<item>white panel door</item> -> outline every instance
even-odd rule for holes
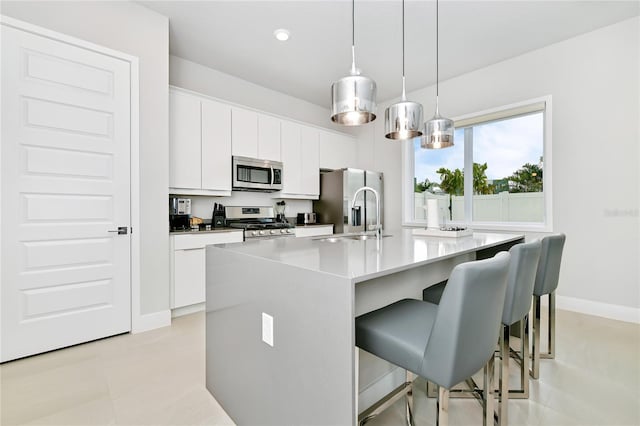
[[[1,315],[0,360],[5,361],[128,331],[130,327],[130,233],[120,235],[111,231],[130,225],[130,62],[2,25],[2,51],[1,242]]]

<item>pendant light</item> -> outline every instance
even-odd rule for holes
[[[424,134],[421,140],[421,147],[429,149],[437,149],[449,147],[454,145],[454,124],[452,120],[440,116],[438,106],[439,82],[439,17],[438,0],[436,0],[436,111],[434,117],[425,123],[424,128]]]
[[[402,3],[402,90],[401,101],[391,105],[385,110],[385,137],[389,139],[398,140],[402,140],[414,138],[422,135],[421,126],[423,119],[423,109],[421,104],[416,102],[407,101],[406,97],[405,76],[405,0]]]
[[[352,64],[349,77],[347,76],[337,81],[332,84],[332,98],[331,121],[347,126],[358,126],[369,122],[375,120],[376,116],[376,83],[371,79],[365,76],[360,75],[360,70],[355,67],[355,0],[352,0]]]

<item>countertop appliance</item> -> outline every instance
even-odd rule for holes
[[[187,198],[171,197],[169,199],[169,216],[170,230],[173,231],[190,229],[191,209],[191,199]]]
[[[294,225],[284,222],[277,222],[274,213],[274,208],[267,206],[225,206],[226,222],[228,227],[243,229],[245,240],[278,238],[295,236]]]
[[[220,228],[225,227],[226,223],[225,214],[223,205],[218,203],[214,203],[214,206],[212,214],[212,224],[213,228]]]
[[[380,205],[383,206],[383,174],[379,172],[350,168],[346,168],[320,174],[320,195],[319,200],[313,202],[313,209],[317,215],[317,220],[321,223],[334,223],[334,233],[347,233],[368,231],[374,229],[377,221],[376,212],[376,198],[370,191],[366,191],[357,197],[354,210],[351,205],[356,191],[362,187],[367,186],[376,190],[380,197]],[[384,228],[384,214],[381,208],[380,224]]]
[[[298,213],[297,216],[297,221],[296,219],[297,224],[313,224],[317,223],[317,217],[316,213],[312,212],[310,213]]]
[[[266,160],[262,160],[245,157],[234,156],[232,159],[232,190],[270,192],[280,191],[282,187],[283,164],[281,162]]]

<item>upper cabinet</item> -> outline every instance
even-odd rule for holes
[[[317,199],[319,195],[319,168],[334,169],[357,166],[357,144],[355,138],[315,127],[217,101],[209,97],[172,87],[170,91],[170,194],[230,196],[232,186],[232,156],[238,156],[283,162],[283,190],[274,196],[285,198]]]
[[[277,161],[281,161],[281,120],[275,117],[261,114],[258,114],[258,146],[257,158],[259,159]]]
[[[231,195],[231,108],[225,104],[172,89],[170,95],[170,169],[169,184],[171,193],[198,195]]]
[[[280,123],[282,121],[275,117],[240,108],[232,107],[232,154],[235,156],[240,156],[268,160],[280,161],[280,142],[281,134]]]
[[[234,107],[232,109],[232,155],[246,157],[257,158],[258,148],[257,149],[258,137],[258,120],[256,112]]]
[[[319,148],[319,164],[320,168],[333,169],[337,169],[351,167],[358,167],[357,160],[357,143],[355,138],[346,135],[325,131],[320,131]]]
[[[319,195],[319,153],[318,148],[320,131],[315,128],[288,121],[282,121],[281,156],[283,164],[283,188],[280,195],[285,198],[317,199]]]

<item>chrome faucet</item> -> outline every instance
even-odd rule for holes
[[[367,190],[372,192],[375,196],[376,202],[376,237],[379,245],[382,237],[382,228],[380,222],[380,200],[378,192],[374,189],[367,186],[365,186],[358,189],[355,193],[353,197],[352,204],[352,209],[356,208],[355,207],[356,199],[359,193]],[[365,224],[365,231],[366,229],[366,222]]]

